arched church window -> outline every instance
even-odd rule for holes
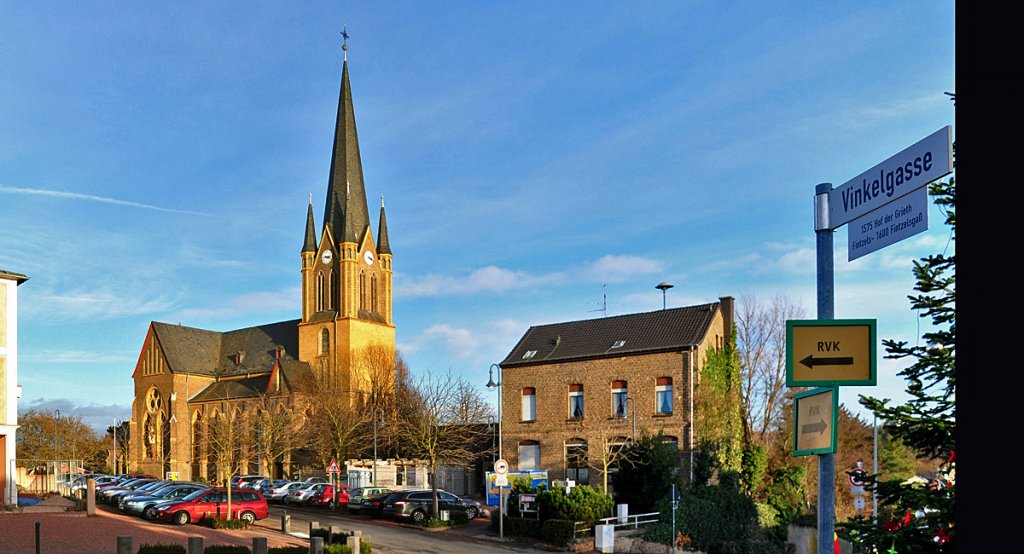
[[[320,355],[328,355],[330,348],[330,334],[328,329],[322,329],[321,334],[321,338]]]
[[[365,272],[361,271],[359,278],[359,287],[360,305],[360,309],[367,309],[366,294],[366,277]]]
[[[371,311],[376,312],[380,311],[378,303],[378,281],[376,273],[371,275],[371,303],[370,307]]]
[[[336,273],[332,270],[330,273],[330,277],[329,281],[330,285],[330,289],[328,292],[329,301],[328,302],[328,309],[338,309],[338,302],[336,298],[333,293],[339,291],[338,284],[338,277]]]
[[[317,279],[317,301],[316,308],[318,312],[324,309],[324,277],[322,272],[318,272]]]

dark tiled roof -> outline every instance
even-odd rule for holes
[[[361,241],[369,224],[369,220],[352,97],[346,60],[343,65],[343,72],[328,185],[327,201],[325,206],[324,225],[331,228],[334,239],[339,243],[350,242],[357,243]]]
[[[301,252],[316,252],[317,248],[316,235],[314,222],[312,201],[310,201],[308,208],[307,217],[305,237],[303,246]]]
[[[235,375],[270,372],[275,364],[277,346],[283,347],[282,358],[296,360],[298,353],[298,319],[224,332],[211,331],[153,321],[153,330],[164,352],[172,372],[221,377]],[[239,352],[244,353],[241,361],[236,363],[236,356]]]
[[[677,350],[698,345],[703,339],[715,314],[719,308],[719,302],[701,305],[594,319],[543,325],[530,327],[511,352],[500,365],[504,367],[556,362],[578,359]],[[536,353],[524,360],[524,355],[531,351]],[[623,341],[621,346],[612,348],[617,341]]]
[[[192,402],[198,402],[257,397],[265,393],[270,377],[269,373],[255,377],[213,382],[187,401]]]

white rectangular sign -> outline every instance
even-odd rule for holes
[[[833,230],[881,206],[897,199],[952,172],[952,149],[951,126],[945,126],[922,140],[829,192],[829,218],[828,227]]]
[[[848,260],[851,261],[865,255],[924,231],[928,229],[928,196],[927,187],[922,186],[911,193],[866,214],[850,223],[848,231]]]

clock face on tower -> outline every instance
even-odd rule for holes
[[[363,258],[364,258],[365,263],[368,265],[372,265],[374,261],[374,255],[372,251],[367,250],[364,254]]]
[[[332,252],[329,250],[325,250],[322,254],[322,263],[325,264],[330,264],[330,263],[332,259]]]

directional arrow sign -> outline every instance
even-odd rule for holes
[[[857,386],[877,385],[876,319],[848,319],[844,320],[787,320],[786,325],[786,336],[787,386],[794,387],[852,385]]]
[[[794,398],[794,431],[793,456],[802,456],[814,454],[824,454],[835,453],[836,449],[838,405],[838,388],[831,387],[810,390],[796,394]]]

